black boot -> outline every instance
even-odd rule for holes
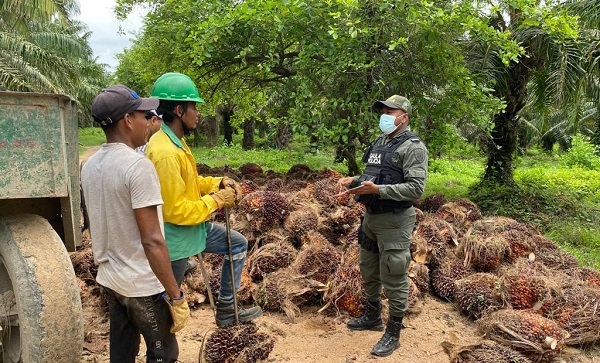
[[[358,331],[362,330],[383,331],[383,324],[381,318],[381,304],[379,301],[375,302],[368,301],[365,307],[365,311],[363,315],[356,319],[351,320],[347,323],[347,327],[351,330]]]
[[[387,323],[385,332],[381,339],[377,343],[372,349],[371,354],[382,357],[388,356],[394,352],[400,345],[399,340],[399,336],[402,325],[402,317],[393,317],[391,315]]]
[[[216,323],[219,328],[229,326],[235,324],[235,310],[233,302],[229,303],[218,300],[216,305],[217,309],[216,318]],[[262,310],[260,306],[256,306],[245,309],[240,305],[238,308],[238,318],[240,323],[248,322],[262,315]]]

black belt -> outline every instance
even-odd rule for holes
[[[413,207],[411,202],[404,202],[407,204],[394,206],[390,205],[380,205],[366,206],[366,211],[370,214],[377,214],[390,213],[399,212],[407,208]]]

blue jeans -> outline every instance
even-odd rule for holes
[[[109,309],[110,332],[109,336],[110,346],[110,363],[134,363],[139,352],[140,334],[143,336],[147,347],[146,356],[146,363],[173,363],[177,361],[179,350],[175,334],[169,332],[173,321],[167,303],[158,294],[145,297],[125,297],[104,286],[107,297]]]
[[[202,252],[218,254],[224,256],[223,264],[221,268],[221,283],[218,297],[222,302],[229,303],[233,302],[233,294],[228,245],[227,240],[227,234],[225,226],[209,222],[207,225],[207,234],[206,249]],[[240,285],[242,270],[245,262],[248,245],[247,239],[240,233],[234,230],[230,230],[231,240],[236,291],[239,289]],[[180,286],[183,280],[188,258],[171,262],[175,277]]]

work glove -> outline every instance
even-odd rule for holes
[[[221,181],[221,188],[230,188],[234,190],[235,192],[235,200],[236,204],[240,202],[243,196],[243,194],[242,190],[237,182],[231,178],[224,176]]]
[[[177,298],[170,298],[166,292],[163,293],[163,299],[167,302],[173,320],[173,324],[170,330],[171,333],[175,333],[183,329],[187,323],[190,316],[190,312],[188,304],[183,291],[181,291],[181,297]]]
[[[224,208],[230,208],[234,206],[236,201],[235,200],[235,190],[231,188],[227,187],[227,188],[219,190],[218,192],[211,194],[217,205],[219,209]]]

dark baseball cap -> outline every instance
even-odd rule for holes
[[[140,98],[136,92],[123,85],[115,85],[105,89],[98,95],[94,99],[92,105],[92,116],[97,122],[105,126],[116,122],[122,119],[125,115],[137,110],[142,111],[146,111],[155,110],[159,104],[159,100],[155,98]]]
[[[405,97],[397,95],[393,95],[384,101],[377,101],[373,104],[373,108],[379,110],[386,106],[393,109],[400,109],[410,115],[412,114],[412,107],[408,99]]]

